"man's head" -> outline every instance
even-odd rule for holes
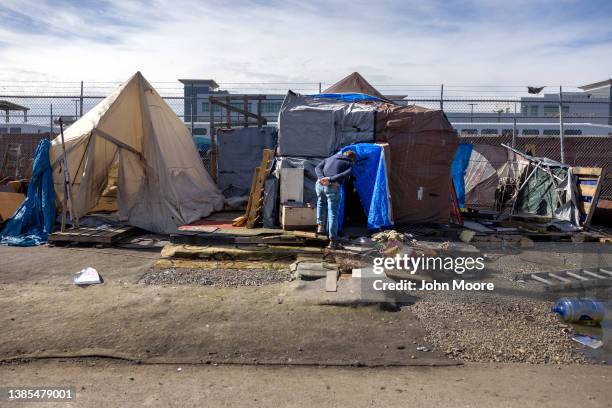
[[[355,152],[351,150],[348,150],[344,152],[343,155],[344,156],[348,158],[352,161],[354,161],[356,160],[356,156]]]

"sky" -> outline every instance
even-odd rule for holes
[[[580,85],[612,77],[612,0],[503,1],[483,0],[449,1],[370,1],[245,0],[219,1],[154,0],[148,1],[112,0],[0,0],[0,81],[122,81],[139,70],[152,82],[174,81],[178,78],[211,78],[223,83],[258,82],[315,82],[332,83],[354,71],[360,71],[372,84],[537,85]]]

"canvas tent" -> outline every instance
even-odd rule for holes
[[[362,76],[357,72],[353,72],[322,92],[323,94],[344,93],[359,93],[374,96],[381,99],[385,99],[386,98]]]
[[[495,208],[496,202],[496,192],[499,186],[506,180],[519,178],[528,162],[520,156],[501,146],[482,144],[461,143],[454,157],[452,165],[453,179],[459,203],[461,208],[466,206],[474,208],[481,207]]]
[[[188,129],[142,75],[138,72],[111,94],[65,131],[65,142],[72,188],[73,210],[75,216],[82,217],[96,206],[109,178],[109,173],[113,164],[118,164],[117,197],[118,217],[120,221],[154,232],[167,233],[175,231],[177,226],[192,222],[222,208],[224,199],[209,175],[204,168]],[[55,190],[62,203],[64,178],[61,160],[62,151],[61,140],[58,136],[52,143],[50,157],[53,170]]]

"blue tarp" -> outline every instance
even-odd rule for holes
[[[0,234],[0,245],[31,246],[43,244],[47,241],[48,234],[52,233],[55,220],[55,196],[52,171],[49,159],[49,151],[51,142],[45,139],[40,141],[35,154],[32,171],[32,176],[28,188],[27,197],[6,225]]]
[[[347,102],[357,102],[370,101],[389,102],[387,101],[367,94],[357,93],[325,93],[327,94],[322,94],[306,95],[314,98],[333,99],[342,101]]]
[[[454,185],[458,201],[459,207],[464,209],[465,197],[465,186],[464,179],[466,170],[469,162],[473,147],[473,145],[468,143],[461,143],[458,147],[451,166],[451,172]]]
[[[392,226],[393,222],[390,217],[386,167],[383,147],[370,143],[359,143],[344,147],[340,150],[340,154],[350,149],[356,153],[356,160],[352,172],[353,182],[363,208],[367,216],[368,230],[379,230]],[[339,229],[341,229],[343,220],[344,210],[344,187],[341,196],[341,204],[339,214]]]

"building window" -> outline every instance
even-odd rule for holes
[[[9,129],[9,133],[14,134],[20,134],[22,131],[23,130],[19,127],[12,127]]]
[[[578,129],[567,129],[564,131],[565,135],[582,135],[582,130]]]
[[[523,135],[536,136],[538,136],[540,133],[538,129],[524,129],[522,132]]]
[[[488,129],[482,129],[481,131],[481,135],[486,136],[496,135],[498,134],[498,130],[496,129],[490,128]]]
[[[558,105],[545,105],[544,108],[544,116],[549,117],[558,117],[559,115],[559,109]],[[568,115],[569,111],[569,106],[563,106],[563,113]]]
[[[282,104],[279,100],[279,102],[262,102],[262,113],[269,113],[267,114],[277,113],[280,111],[281,105]]]
[[[0,127],[0,134],[3,134],[7,133],[8,129],[5,127]]]
[[[197,135],[202,136],[207,135],[207,128],[203,128],[195,127],[192,133],[195,137]]]
[[[209,102],[202,102],[202,106],[201,104],[202,110],[204,112],[209,112]]]
[[[464,136],[476,135],[478,134],[478,130],[476,129],[461,129],[461,135]]]
[[[538,116],[539,114],[539,106],[535,105],[532,105],[529,107],[530,111],[529,111],[530,116]]]
[[[503,129],[502,132],[502,136],[512,136],[514,132],[513,133],[513,129]]]
[[[543,131],[543,135],[548,136],[559,136],[560,134],[560,133],[559,129],[544,129]]]

